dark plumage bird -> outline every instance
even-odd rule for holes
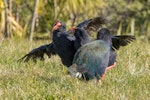
[[[105,71],[109,63],[110,53],[112,45],[112,41],[110,33],[108,29],[104,28],[103,28],[98,32],[97,39],[97,40],[87,43],[77,50],[77,51],[74,57],[73,61],[73,65],[68,68],[70,69],[68,69],[72,76],[79,78],[84,78],[85,80],[89,80],[95,78],[98,80],[99,80],[104,77]]]
[[[65,25],[61,22],[57,22],[54,27],[53,30],[53,35],[52,39],[54,44],[55,44],[55,49],[54,47],[55,52],[59,55],[63,64],[67,66],[70,66],[72,63],[73,58],[76,51],[74,47],[74,42],[73,42],[75,39],[74,35],[73,35],[68,32],[72,32],[70,31],[61,31],[61,30],[64,26]]]

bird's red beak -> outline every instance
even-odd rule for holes
[[[71,30],[76,30],[78,28],[76,27],[72,27]]]
[[[75,27],[73,27],[71,28],[69,33],[71,34],[75,34],[74,33],[77,28]]]
[[[58,29],[61,25],[60,21],[59,23],[58,21],[55,26],[54,26],[52,30],[53,30],[53,31]]]

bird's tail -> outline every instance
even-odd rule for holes
[[[92,79],[95,77],[86,69],[84,64],[79,66],[76,64],[74,64],[68,68],[68,70],[71,75],[72,76],[76,78],[81,79],[88,81],[91,79]]]
[[[85,69],[83,66],[78,66],[78,65],[74,63],[74,64],[69,67],[68,70],[71,75],[72,76],[80,79],[81,78],[83,73],[85,73],[86,70]]]

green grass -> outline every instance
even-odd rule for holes
[[[31,61],[28,63],[17,63],[16,61],[26,53],[34,48],[39,46],[42,44],[48,43],[50,41],[35,41],[32,43],[30,43],[26,40],[20,40],[10,41],[6,40],[0,43],[0,96],[1,100],[28,100],[32,99],[37,100],[46,100],[44,99],[51,100],[150,100],[150,44],[138,41],[136,41],[129,45],[120,49],[117,53],[118,55],[117,60],[118,62],[115,68],[107,72],[105,79],[102,81],[102,85],[99,84],[94,80],[87,82],[76,79],[66,74],[68,69],[64,66],[63,66],[58,56],[54,56],[50,59],[47,58],[44,62],[38,61],[36,64]]]

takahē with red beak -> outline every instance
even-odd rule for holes
[[[60,21],[56,23],[53,29],[53,36],[52,38],[53,42],[55,45],[54,49],[56,53],[60,56],[62,63],[67,66],[71,65],[72,63],[73,58],[76,51],[74,47],[74,42],[73,42],[75,39],[74,35],[73,35],[70,33],[68,33],[73,31],[63,31],[63,32],[61,31],[64,25],[63,26],[63,22],[60,22]]]

